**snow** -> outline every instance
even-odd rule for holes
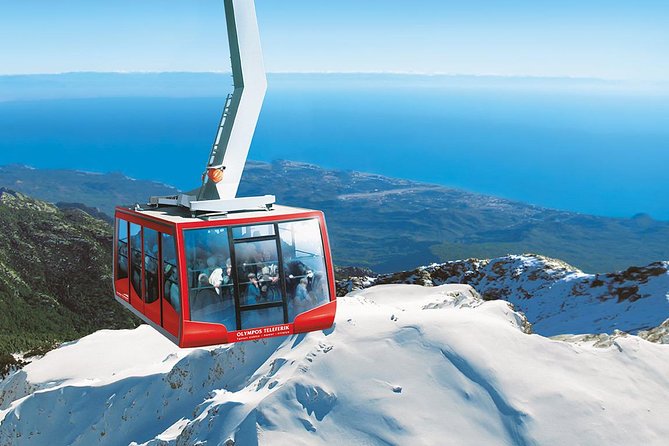
[[[14,390],[14,400],[2,414],[0,444],[52,445],[57,438],[59,444],[223,445],[233,438],[236,445],[414,444],[439,445],[667,444],[669,409],[669,345],[651,343],[633,335],[616,337],[607,347],[597,347],[585,337],[569,342],[524,333],[524,318],[503,301],[484,302],[466,285],[425,286],[384,284],[340,298],[335,328],[323,332],[201,349],[179,350],[146,326],[130,331],[102,331],[57,349],[0,383],[0,391]],[[22,395],[20,382],[28,390]]]
[[[407,277],[399,276],[398,280],[409,283],[432,285],[457,282],[468,282],[481,294],[490,298],[507,300],[526,315],[537,333],[547,336],[583,333],[610,333],[617,329],[634,333],[656,327],[669,317],[669,262],[660,262],[641,268],[632,268],[626,272],[596,275],[586,274],[561,261],[536,255],[511,255],[495,259],[455,261],[418,268]],[[394,275],[380,278],[380,284],[392,280]]]
[[[56,382],[76,386],[80,381],[105,383],[111,380],[150,373],[159,373],[169,371],[179,358],[184,356],[188,350],[176,349],[173,343],[161,336],[156,336],[154,330],[145,324],[136,330],[100,331],[51,352],[39,361],[27,365],[24,369],[30,382],[38,385]]]

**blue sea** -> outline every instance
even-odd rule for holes
[[[281,159],[309,162],[328,168],[356,170],[446,185],[548,207],[622,218],[645,212],[657,219],[669,220],[669,96],[648,91],[618,91],[559,88],[511,88],[472,84],[462,88],[397,82],[377,83],[370,89],[361,84],[342,82],[321,87],[296,81],[271,83],[249,158],[262,161]],[[68,168],[100,172],[119,171],[136,178],[158,180],[187,190],[197,185],[213,139],[222,105],[222,96],[210,97],[139,97],[89,97],[17,98],[0,102],[0,164],[19,163],[41,168]]]

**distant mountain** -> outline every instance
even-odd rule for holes
[[[586,274],[562,261],[535,255],[516,255],[488,260],[470,259],[431,265],[405,272],[383,275],[372,280],[352,278],[340,282],[340,290],[344,292],[359,288],[398,283],[434,286],[445,284],[469,284],[487,300],[506,300],[525,314],[537,333],[548,336],[570,333],[611,333],[617,330],[634,333],[655,328],[669,319],[669,262],[657,262],[644,267],[632,267],[620,272],[605,274]]]
[[[485,302],[468,286],[448,285],[430,288],[406,285],[392,285],[372,288],[339,300],[335,328],[326,331],[203,349],[179,349],[146,325],[134,330],[102,331],[48,353],[0,383],[0,444],[51,445],[206,445],[428,445],[664,445],[668,436],[669,346],[650,343],[637,336],[575,336],[562,341],[528,334],[525,318],[502,301]]]
[[[79,209],[69,208],[60,209],[53,205],[30,198],[20,193],[0,188],[0,356],[0,369],[10,361],[9,353],[52,348],[56,343],[79,338],[102,328],[129,328],[137,325],[137,321],[114,301],[111,284],[111,254],[112,232],[109,224],[94,218]]]
[[[42,169],[35,169],[29,166],[12,164],[0,167],[0,187],[9,188],[35,198],[53,203],[69,203],[71,207],[82,205],[104,212],[109,217],[113,217],[114,207],[120,204],[131,205],[135,203],[145,203],[150,195],[168,195],[176,192],[175,188],[156,182],[137,180],[116,172],[102,174],[70,170]]]
[[[489,258],[532,252],[563,260],[586,272],[607,272],[669,259],[669,222],[656,221],[644,214],[631,219],[600,217],[537,207],[517,202],[440,186],[352,171],[327,170],[313,165],[286,161],[272,163],[248,162],[240,187],[239,195],[275,194],[282,204],[325,210],[336,265],[366,267],[379,272],[390,272],[411,269],[418,265],[468,258]],[[145,203],[150,195],[174,194],[174,188],[155,182],[130,179],[120,174],[96,174],[63,170],[33,170],[24,166],[0,166],[0,185],[49,201],[79,202],[111,214],[116,204]]]
[[[469,258],[492,258],[510,254],[533,252],[564,260],[587,272],[607,272],[669,259],[669,222],[659,222],[646,217],[639,219],[615,219],[542,208],[499,198],[433,185],[351,171],[327,170],[311,165],[283,161],[271,164],[251,163],[245,172],[240,190],[242,194],[273,193],[285,204],[319,208],[325,211],[333,241],[333,250],[337,264],[369,267],[380,272],[398,271],[433,262]]]

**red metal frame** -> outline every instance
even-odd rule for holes
[[[166,221],[137,211],[118,207],[115,217],[173,236],[178,259],[181,312],[179,319],[179,333],[175,335],[174,330],[166,329],[165,313],[163,311],[163,324],[157,323],[131,304],[132,298],[129,303],[118,290],[115,276],[118,259],[118,229],[115,233],[114,258],[114,282],[115,296],[118,301],[182,348],[212,345],[273,337],[326,329],[333,326],[336,309],[336,290],[333,263],[324,215],[319,211],[308,211],[258,217],[229,218],[224,220],[196,221],[180,223]],[[186,265],[183,230],[213,227],[229,227],[245,225],[309,219],[314,218],[319,220],[330,294],[330,302],[296,316],[294,321],[279,325],[228,331],[224,325],[191,321],[188,297],[188,273]],[[162,279],[162,240],[159,272],[161,309],[168,305],[163,305],[164,295],[164,287]],[[128,285],[131,290],[131,272],[129,251]],[[142,253],[144,248],[142,232]],[[130,240],[130,232],[128,227],[128,237]],[[142,277],[142,288],[145,281]]]
[[[129,282],[130,278],[130,273],[128,272],[128,276],[125,281],[127,282],[125,287],[123,286],[122,281],[116,278],[118,261],[118,244],[119,224],[119,220],[115,218],[114,229],[114,240],[113,263],[113,276],[115,295],[117,295],[125,301],[129,302],[129,290],[130,286]],[[129,231],[128,223],[126,220],[126,233],[130,232]],[[129,258],[128,260],[128,269],[129,271]]]

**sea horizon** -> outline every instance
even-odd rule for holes
[[[311,163],[329,169],[353,170],[436,184],[551,208],[588,214],[626,218],[643,212],[659,220],[669,220],[669,200],[661,200],[669,185],[664,166],[669,165],[669,107],[665,97],[646,91],[612,88],[616,82],[593,79],[511,79],[364,73],[328,75],[320,74],[270,75],[269,89],[249,158],[267,162],[280,159]],[[66,168],[98,172],[118,171],[135,178],[159,181],[186,190],[196,186],[210,149],[227,86],[224,74],[169,74],[159,83],[160,75],[50,74],[48,83],[36,76],[14,76],[13,87],[0,79],[0,99],[12,91],[16,98],[0,103],[0,164],[20,163],[40,168]]]

